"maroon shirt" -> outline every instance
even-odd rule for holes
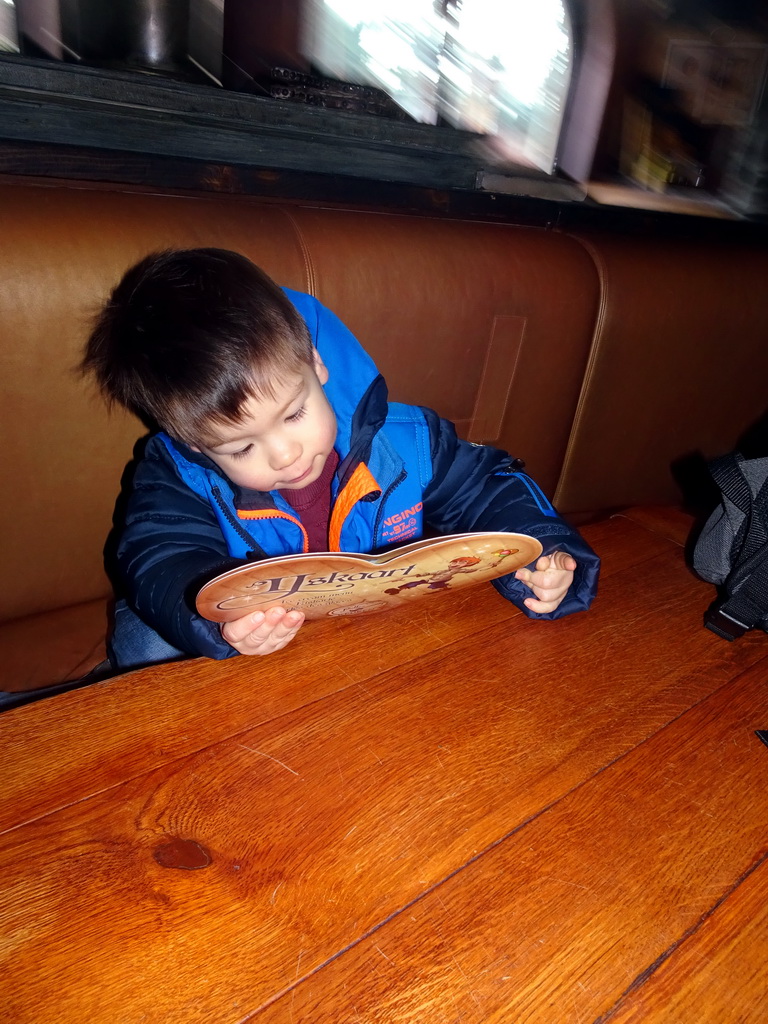
[[[279,492],[291,506],[307,531],[310,551],[328,551],[328,534],[331,506],[331,483],[339,461],[338,454],[333,450],[328,457],[320,477],[314,482],[303,488],[286,490]]]

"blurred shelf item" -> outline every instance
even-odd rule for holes
[[[584,186],[578,183],[560,179],[547,175],[530,175],[530,169],[526,168],[519,173],[508,173],[482,170],[477,173],[476,188],[485,191],[564,202],[582,202],[586,197],[586,191]]]
[[[590,182],[586,185],[588,198],[602,205],[625,207],[637,209],[733,220],[739,219],[738,214],[711,193],[691,189],[662,192],[644,189],[634,185],[605,182]]]

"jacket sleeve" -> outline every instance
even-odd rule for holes
[[[530,611],[523,602],[532,592],[511,574],[492,581],[498,591],[531,618],[554,619],[589,607],[596,593],[600,562],[598,557],[577,531],[560,516],[533,480],[521,471],[522,464],[503,451],[489,446],[476,445],[459,439],[452,424],[439,418],[432,410],[423,409],[430,431],[433,476],[424,493],[424,516],[428,525],[441,533],[484,531],[504,531],[528,534],[541,541],[544,555],[559,550],[571,554],[577,562],[574,580],[564,599],[554,612],[540,614]]]
[[[172,645],[193,655],[221,659],[238,654],[221,636],[219,625],[199,616],[194,607],[195,594],[203,582],[243,562],[229,556],[223,536],[209,503],[187,487],[162,449],[150,441],[143,459],[137,465],[122,524],[116,550],[117,569],[129,604],[141,619]]]

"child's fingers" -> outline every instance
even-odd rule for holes
[[[555,551],[548,555],[540,556],[536,563],[536,571],[543,571],[562,570],[573,571],[576,569],[577,564],[575,560],[570,554],[560,551]]]
[[[222,635],[226,641],[232,645],[236,645],[242,642],[250,635],[262,626],[265,621],[265,614],[260,611],[249,614],[231,622],[224,623],[221,628]]]
[[[556,551],[553,556],[554,563],[551,567],[571,572],[575,571],[577,567],[577,563],[573,556],[566,552]]]
[[[294,634],[303,623],[304,619],[304,614],[295,610],[292,610],[285,613],[272,629],[271,638],[277,641],[284,639]]]
[[[538,614],[545,614],[554,611],[559,605],[562,599],[562,595],[555,600],[549,600],[545,601],[534,598],[527,598],[524,602],[525,606]]]
[[[576,563],[572,556],[564,552],[557,551],[538,559],[534,571],[524,568],[516,572],[515,577],[533,591],[533,596],[525,599],[525,607],[538,614],[545,614],[553,611],[558,607],[568,590],[573,580],[573,573],[576,567]]]
[[[517,570],[515,574],[516,579],[530,586],[546,586],[550,577],[556,573],[565,572],[571,573],[576,569],[577,564],[574,558],[565,552],[558,551],[548,555],[540,556],[535,564],[534,571],[524,567]]]
[[[274,607],[265,612],[256,612],[230,623],[225,623],[222,627],[222,635],[226,641],[239,650],[255,650],[265,645],[274,650],[274,645],[281,644],[291,637],[305,620],[302,612],[290,611],[280,607]]]

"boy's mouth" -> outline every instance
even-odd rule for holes
[[[312,471],[313,467],[311,463],[310,465],[306,470],[296,477],[286,482],[288,486],[294,486],[304,481],[309,476]]]

